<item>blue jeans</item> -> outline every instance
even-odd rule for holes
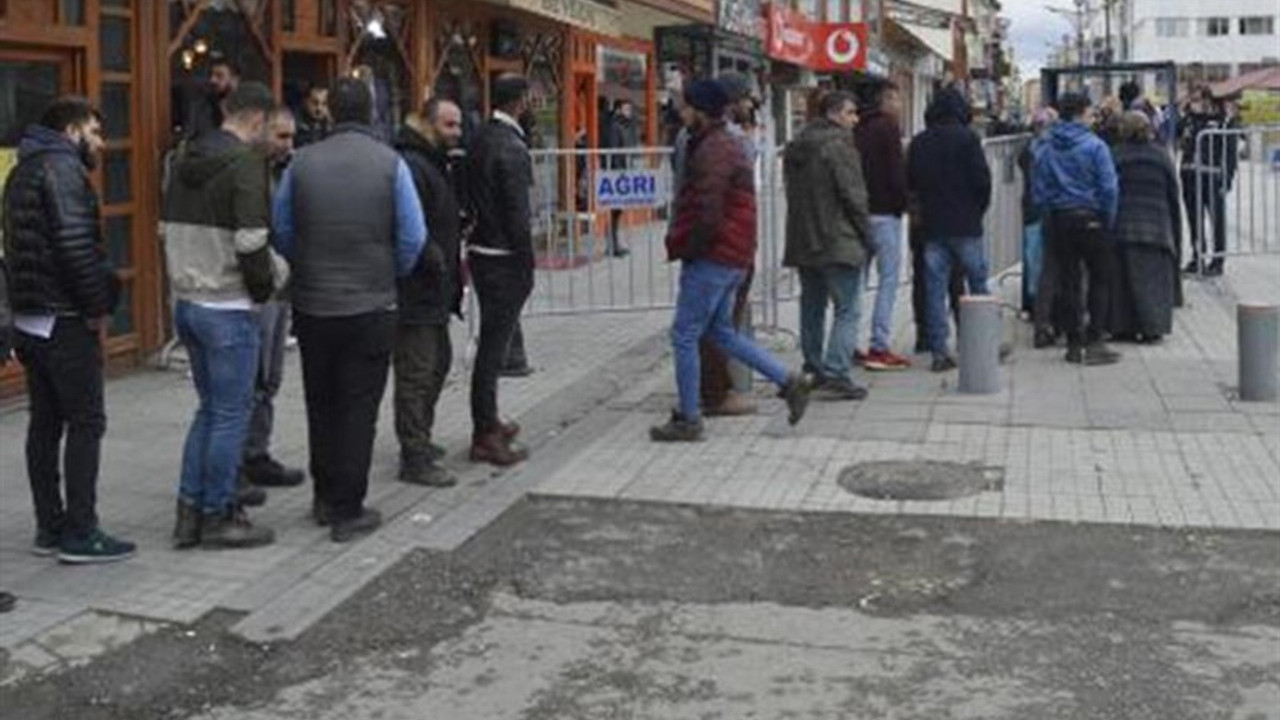
[[[1043,225],[1040,221],[1024,225],[1023,240],[1022,305],[1023,310],[1030,313],[1034,313],[1037,293],[1044,262],[1044,240]]]
[[[801,268],[799,274],[801,285],[800,317],[801,343],[806,370],[827,379],[851,382],[852,358],[858,337],[865,272],[861,267],[845,265],[833,265],[820,268]],[[832,324],[824,356],[825,319],[828,299],[834,307]]]
[[[200,402],[184,446],[179,493],[180,500],[208,514],[226,513],[235,500],[239,465],[252,409],[260,343],[260,330],[256,313],[245,310],[218,310],[179,300],[175,313],[178,336],[187,349],[191,371]]]
[[[983,245],[983,237],[949,238],[931,238],[926,241],[925,262],[928,274],[926,291],[927,300],[930,350],[935,358],[948,356],[948,321],[946,305],[948,283],[953,263],[959,263],[967,281],[969,295],[987,295],[988,263]]]
[[[784,386],[788,379],[787,368],[778,360],[735,329],[732,320],[736,291],[745,276],[745,271],[707,260],[686,261],[681,268],[679,292],[671,335],[674,350],[676,379],[679,396],[679,411],[686,421],[697,421],[700,417],[700,366],[699,343],[704,336],[726,354],[760,373],[779,386]]]
[[[872,215],[871,219],[872,239],[876,247],[876,263],[878,283],[872,322],[870,350],[887,351],[891,350],[891,339],[893,324],[893,316],[899,284],[903,251],[902,220],[899,216],[883,215]]]

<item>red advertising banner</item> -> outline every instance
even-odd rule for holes
[[[867,60],[867,27],[865,23],[826,23],[816,22],[780,3],[769,3],[766,9],[767,29],[766,52],[771,58],[819,71],[845,71],[866,69]]]

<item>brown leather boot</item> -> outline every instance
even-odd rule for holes
[[[516,421],[505,422],[499,421],[495,430],[508,442],[514,440],[520,433],[522,428]]]
[[[510,442],[501,431],[497,430],[493,432],[474,438],[470,454],[471,462],[486,463],[501,467],[511,466],[524,461],[528,456],[528,451],[524,449],[515,449],[511,447]]]

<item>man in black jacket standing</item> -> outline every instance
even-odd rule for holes
[[[928,338],[935,372],[944,372],[957,367],[947,346],[948,322],[945,304],[953,263],[961,266],[967,279],[969,294],[987,294],[988,262],[983,244],[983,219],[991,200],[991,175],[979,138],[969,127],[968,101],[957,89],[945,88],[939,91],[926,113],[927,129],[913,140],[908,152],[908,188],[919,201],[927,271]]]
[[[9,302],[13,315],[16,354],[25,368],[30,414],[25,454],[37,521],[34,551],[70,563],[106,562],[128,558],[135,552],[135,544],[111,537],[99,529],[95,506],[102,437],[106,427],[101,332],[117,301],[120,286],[103,248],[98,199],[88,174],[103,146],[101,116],[83,97],[63,97],[53,102],[36,125],[27,130],[19,146],[19,160],[4,188],[4,242],[10,282]],[[60,486],[59,452],[64,456],[61,476],[65,481],[65,507]]]
[[[460,107],[452,101],[433,98],[427,101],[421,116],[412,116],[401,130],[395,146],[410,169],[432,237],[421,262],[412,273],[399,282],[399,311],[394,354],[395,380],[395,427],[401,450],[400,480],[413,484],[441,487],[451,486],[457,482],[437,461],[443,458],[445,450],[432,442],[435,408],[451,366],[453,353],[449,333],[449,315],[461,312],[462,285],[459,271],[462,215],[449,153],[458,147],[462,134],[462,115]]]
[[[470,151],[468,178],[471,200],[477,212],[477,228],[469,246],[470,270],[479,301],[481,326],[472,379],[471,402],[473,425],[472,460],[506,467],[527,459],[527,450],[511,445],[519,431],[517,424],[503,422],[498,414],[497,383],[522,307],[533,289],[534,269],[529,190],[532,183],[532,166],[526,136],[518,120],[527,107],[528,81],[520,75],[504,74],[495,79],[491,92],[494,115],[479,132]]]

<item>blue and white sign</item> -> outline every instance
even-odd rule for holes
[[[603,208],[621,209],[628,208],[661,207],[668,202],[668,192],[662,172],[658,169],[627,169],[598,171],[595,181],[595,191],[596,207]]]

